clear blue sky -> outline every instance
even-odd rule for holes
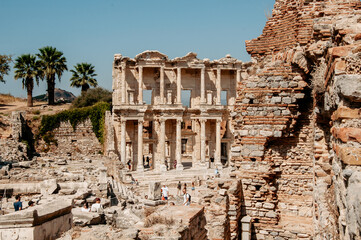
[[[250,57],[245,50],[245,41],[258,37],[261,33],[266,21],[265,12],[273,8],[274,0],[152,0],[123,0],[64,0],[60,1],[52,0],[0,0],[0,54],[11,54],[14,59],[22,54],[29,53],[36,54],[39,48],[46,46],[53,46],[62,51],[67,59],[68,66],[71,70],[76,63],[87,62],[95,66],[99,85],[110,90],[112,85],[112,68],[113,54],[118,53],[133,58],[137,54],[146,50],[158,50],[172,58],[183,56],[191,51],[198,53],[198,58],[219,59],[229,53],[233,56],[244,61],[249,61]],[[10,93],[15,96],[26,97],[26,91],[22,89],[21,80],[14,81],[13,76],[13,68],[12,73],[5,77],[6,84],[0,83],[0,93]],[[56,87],[71,91],[76,95],[80,95],[80,90],[69,86],[70,72],[66,72],[60,82],[56,81]],[[40,86],[35,87],[33,96],[46,93],[46,82],[40,82]]]

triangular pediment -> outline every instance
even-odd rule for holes
[[[168,56],[155,50],[148,50],[138,54],[135,58],[135,60],[168,60]]]

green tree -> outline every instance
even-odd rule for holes
[[[16,69],[14,79],[15,77],[15,80],[22,78],[23,89],[26,88],[27,90],[27,106],[32,108],[33,104],[32,93],[34,86],[34,78],[36,81],[38,86],[39,80],[42,76],[42,71],[40,65],[40,61],[36,60],[36,56],[29,54],[23,54],[16,59],[15,62],[14,68]]]
[[[73,87],[81,87],[81,90],[82,94],[86,92],[90,87],[90,86],[95,87],[98,85],[97,81],[94,77],[98,75],[95,73],[94,66],[91,65],[93,64],[85,63],[79,63],[74,66],[75,70],[70,70],[72,73],[71,83],[70,86]]]
[[[36,55],[40,58],[41,65],[43,72],[43,79],[45,78],[47,82],[48,87],[47,92],[48,90],[48,104],[50,105],[54,105],[54,99],[55,81],[56,75],[58,78],[60,82],[61,78],[61,77],[64,71],[68,70],[67,67],[66,62],[66,58],[64,57],[62,52],[57,50],[55,47],[47,46],[40,49],[39,48],[40,53]]]
[[[11,56],[5,55],[0,55],[0,82],[5,82],[4,77],[6,75],[10,72],[10,68],[9,64],[12,60]]]

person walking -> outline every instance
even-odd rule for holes
[[[179,181],[177,185],[177,196],[180,196],[181,194],[181,182]]]
[[[167,186],[165,185],[163,185],[162,189],[161,187],[162,193],[162,197],[163,195],[164,200],[168,200],[168,196],[169,190]]]
[[[184,206],[188,206],[190,205],[191,197],[187,192],[185,188],[183,190],[183,197],[184,199],[183,204]]]

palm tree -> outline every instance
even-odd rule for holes
[[[54,101],[55,79],[56,75],[60,81],[62,74],[66,69],[67,71],[66,59],[61,51],[58,51],[55,47],[47,46],[40,49],[39,48],[40,54],[37,54],[40,60],[42,69],[43,71],[43,78],[45,78],[47,82],[48,87],[47,92],[48,90],[48,104],[50,105],[54,105]]]
[[[33,104],[32,93],[34,86],[34,77],[38,86],[39,84],[39,80],[42,76],[42,71],[40,67],[40,62],[36,60],[36,56],[29,54],[23,54],[16,59],[15,62],[14,68],[16,69],[14,78],[16,80],[20,78],[22,79],[23,89],[26,88],[27,90],[27,106],[32,108]]]
[[[0,55],[0,82],[4,82],[5,84],[4,75],[8,74],[10,70],[10,68],[9,64],[12,60],[11,56],[5,55]]]
[[[75,70],[70,70],[73,74],[71,79],[70,80],[72,81],[70,86],[73,87],[81,87],[81,92],[83,93],[87,91],[90,87],[90,86],[97,87],[98,84],[96,79],[94,77],[98,75],[96,74],[95,73],[94,66],[91,65],[93,64],[85,63],[79,63],[74,66]]]

